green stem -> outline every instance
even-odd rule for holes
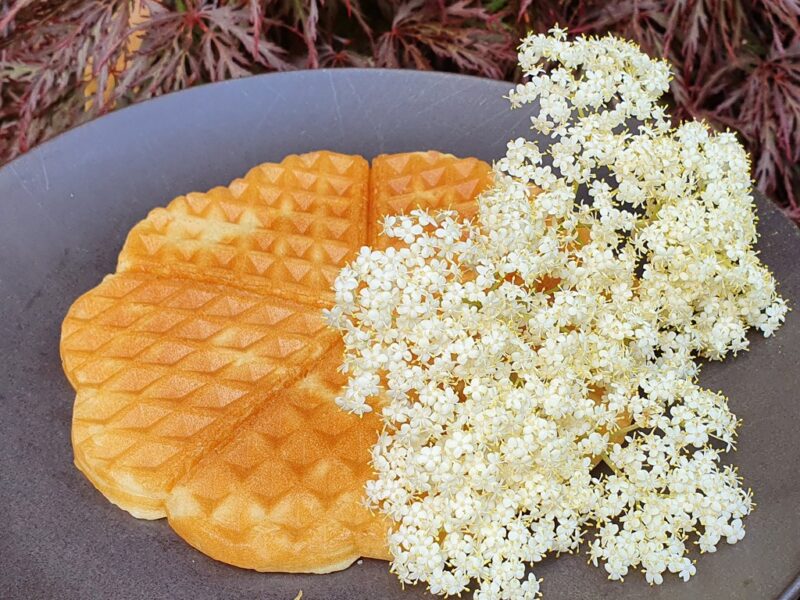
[[[611,468],[615,475],[619,477],[625,477],[624,475],[605,452],[600,455],[600,460],[604,463],[610,468]]]

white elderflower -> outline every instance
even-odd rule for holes
[[[334,283],[336,303],[326,316],[343,334],[348,382],[338,401],[343,409],[357,413],[380,410],[385,426],[371,454],[376,478],[366,484],[367,502],[395,522],[389,539],[393,571],[405,582],[425,582],[434,594],[454,595],[474,586],[476,599],[536,598],[541,582],[527,569],[548,555],[576,551],[585,539],[590,561],[618,580],[640,570],[650,584],[661,584],[667,571],[687,581],[696,571],[689,547],[712,553],[722,541],[733,544],[744,537],[743,519],[754,506],[733,467],[721,465],[721,455],[734,448],[737,424],[724,396],[697,385],[698,358],[719,359],[747,348],[750,327],[772,336],[788,310],[772,277],[753,249],[756,236],[748,158],[731,133],[714,134],[704,123],[690,122],[673,129],[659,103],[671,77],[666,63],[646,57],[635,45],[612,37],[569,39],[557,28],[549,36],[531,35],[520,44],[519,64],[530,79],[509,92],[512,107],[539,103],[530,121],[538,135],[509,141],[506,156],[495,164],[495,184],[480,197],[475,222],[460,221],[455,213],[430,214],[420,211],[384,219],[385,233],[405,245],[380,252],[365,247]],[[602,461],[608,470],[593,470]]]

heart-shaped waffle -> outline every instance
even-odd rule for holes
[[[369,450],[377,438],[379,419],[345,414],[333,402],[345,380],[338,370],[342,349],[339,334],[326,328],[320,308],[332,305],[331,285],[340,269],[364,243],[385,247],[378,223],[380,216],[416,208],[456,208],[466,215],[474,214],[474,197],[491,182],[491,170],[484,162],[431,152],[376,157],[371,172],[363,158],[327,152],[314,152],[259,166],[228,186],[178,197],[165,208],[157,208],[132,229],[120,254],[117,271],[74,303],[63,323],[61,349],[64,370],[76,391],[72,433],[76,464],[108,499],[141,519],[167,517],[173,528],[193,546],[221,561],[264,571],[323,572],[344,568],[360,556],[387,558],[386,523],[362,506],[363,483],[370,477]]]

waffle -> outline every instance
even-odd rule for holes
[[[61,355],[65,373],[76,391],[72,434],[76,465],[109,500],[141,519],[167,517],[173,528],[193,546],[224,562],[264,571],[325,572],[343,568],[360,556],[387,558],[386,523],[361,506],[363,483],[369,476],[368,457],[379,427],[376,415],[359,417],[342,413],[333,402],[345,379],[337,372],[342,350],[339,334],[326,328],[319,308],[332,304],[331,282],[363,243],[386,247],[377,221],[384,215],[416,208],[454,208],[467,216],[475,213],[474,196],[490,182],[488,164],[431,152],[377,157],[370,172],[363,158],[323,152],[287,157],[281,164],[262,164],[228,186],[178,197],[165,208],[156,208],[131,230],[119,257],[117,270],[72,305],[62,327]]]
[[[463,218],[473,218],[477,211],[476,196],[490,185],[492,178],[492,172],[489,164],[474,158],[457,159],[451,155],[432,151],[378,156],[373,160],[370,187],[371,198],[368,231],[371,246],[382,249],[392,245],[392,240],[383,235],[380,225],[382,217],[393,214],[406,214],[411,210],[419,208],[434,211],[446,209],[457,211]]]

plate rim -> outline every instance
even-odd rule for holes
[[[409,75],[413,77],[458,79],[493,84],[507,84],[510,90],[514,84],[507,81],[467,74],[439,71],[377,67],[340,67],[336,68],[300,69],[260,73],[237,78],[202,83],[183,89],[175,90],[149,98],[106,112],[63,131],[34,146],[5,163],[0,165],[0,172],[8,168],[12,170],[16,163],[25,159],[73,134],[113,119],[123,113],[127,115],[140,110],[148,110],[152,106],[171,101],[175,96],[187,97],[210,87],[234,86],[266,78],[288,78],[323,75],[331,77],[349,73],[364,74],[380,74],[390,76],[397,74]]]

